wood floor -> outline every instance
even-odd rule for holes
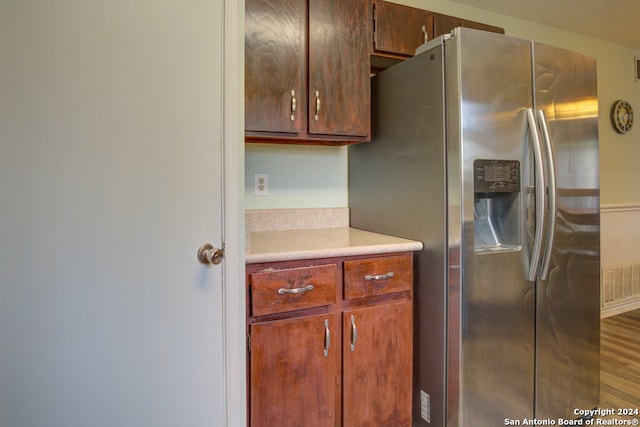
[[[601,403],[600,408],[605,409],[610,408],[615,410],[627,408],[640,411],[640,310],[636,310],[601,320]],[[609,419],[615,418],[622,419],[640,419],[640,415],[633,414],[627,417],[615,415],[608,417],[601,417]]]

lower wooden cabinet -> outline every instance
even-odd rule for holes
[[[328,315],[320,315],[255,323],[250,326],[251,343],[250,378],[251,426],[334,426],[336,421],[336,399],[337,349],[336,343],[331,341],[331,332],[336,330],[338,323],[336,314],[332,313]]]
[[[413,337],[412,294],[413,290],[412,253],[257,264],[247,265],[248,350],[249,426],[385,426],[402,427],[411,425]],[[334,289],[335,298],[330,297],[328,289]]]
[[[412,348],[412,302],[407,301],[381,306],[345,311],[343,315],[343,417],[345,426],[411,426],[412,386],[412,352],[407,350]]]

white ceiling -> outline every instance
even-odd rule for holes
[[[491,0],[451,0],[453,1],[542,24],[595,38],[604,40],[636,49],[640,49],[640,0]]]

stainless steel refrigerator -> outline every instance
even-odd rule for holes
[[[349,147],[349,189],[351,226],[422,241],[425,249],[415,257],[414,426],[491,427],[514,421],[577,419],[576,410],[594,409],[599,403],[599,280],[600,276],[598,118],[595,60],[580,54],[534,42],[471,29],[455,29],[452,34],[429,42],[419,49],[421,53],[372,77],[373,141]]]

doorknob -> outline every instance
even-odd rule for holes
[[[210,243],[204,243],[198,250],[197,256],[200,263],[207,265],[213,264],[214,265],[220,264],[224,255],[224,249],[214,248]]]

